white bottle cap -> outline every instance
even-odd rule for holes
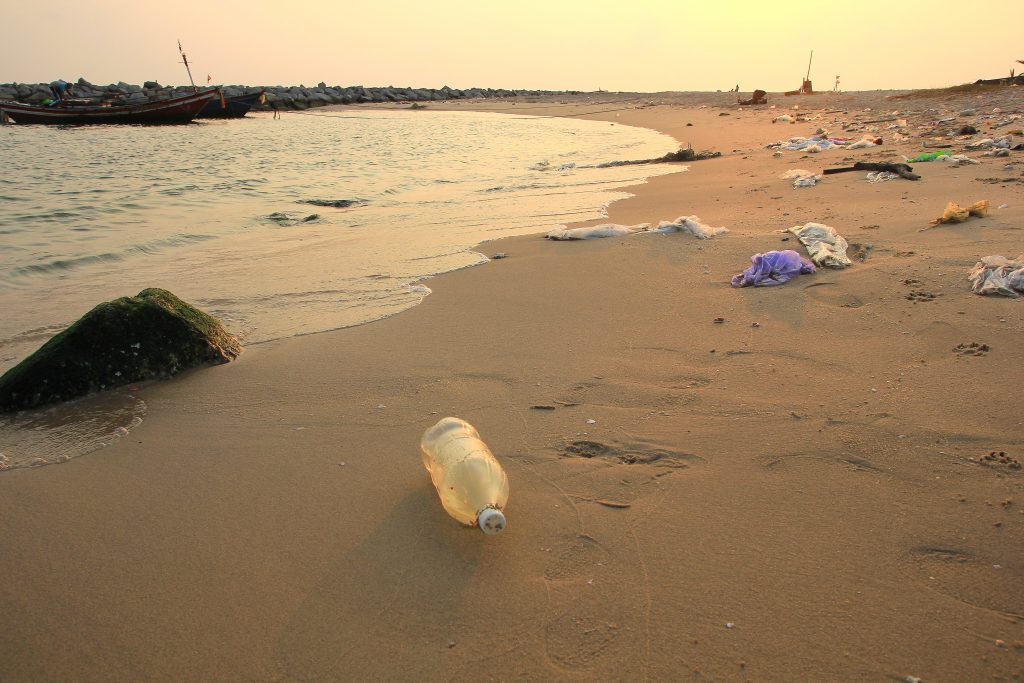
[[[490,535],[496,535],[503,531],[506,525],[506,521],[505,517],[501,511],[497,509],[488,507],[481,511],[478,516],[478,525],[483,533]]]

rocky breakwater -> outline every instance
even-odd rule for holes
[[[332,104],[392,103],[422,103],[458,99],[477,99],[568,94],[579,94],[568,91],[515,90],[484,88],[454,89],[444,85],[441,89],[401,87],[328,86],[322,82],[313,87],[300,86],[255,86],[233,85],[220,86],[227,98],[262,91],[266,94],[265,103],[257,108],[268,110],[302,110]],[[122,82],[106,85],[95,85],[80,77],[72,86],[71,95],[75,98],[103,102],[132,104],[183,96],[192,92],[192,86],[164,86],[150,80],[140,86]],[[0,100],[12,100],[32,104],[40,104],[54,97],[49,84],[0,83]]]

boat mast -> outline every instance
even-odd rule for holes
[[[178,40],[179,51],[182,57],[185,66],[194,92],[198,92],[198,89],[195,85],[185,53],[183,51],[180,40]]]

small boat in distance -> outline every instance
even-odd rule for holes
[[[108,104],[80,104],[64,100],[49,106],[39,106],[13,102],[0,102],[0,121],[11,120],[19,124],[75,125],[84,124],[142,124],[146,125],[190,123],[207,103],[216,100],[219,107],[221,96],[219,88],[175,98],[135,104],[114,105]]]
[[[254,106],[258,103],[262,104],[265,100],[264,89],[259,92],[223,98],[211,100],[202,108],[196,118],[242,118]]]

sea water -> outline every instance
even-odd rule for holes
[[[165,127],[117,126],[0,126],[0,372],[7,370],[98,303],[153,287],[165,288],[216,317],[246,345],[365,323],[408,309],[429,294],[429,276],[484,262],[473,246],[499,237],[545,232],[565,223],[600,218],[611,201],[627,196],[621,188],[674,169],[666,165],[598,167],[609,162],[658,157],[678,147],[672,138],[649,130],[588,120],[465,112],[336,110],[249,116],[244,119]],[[135,421],[141,411],[127,408],[119,412]],[[4,424],[0,422],[0,451],[4,451]]]

